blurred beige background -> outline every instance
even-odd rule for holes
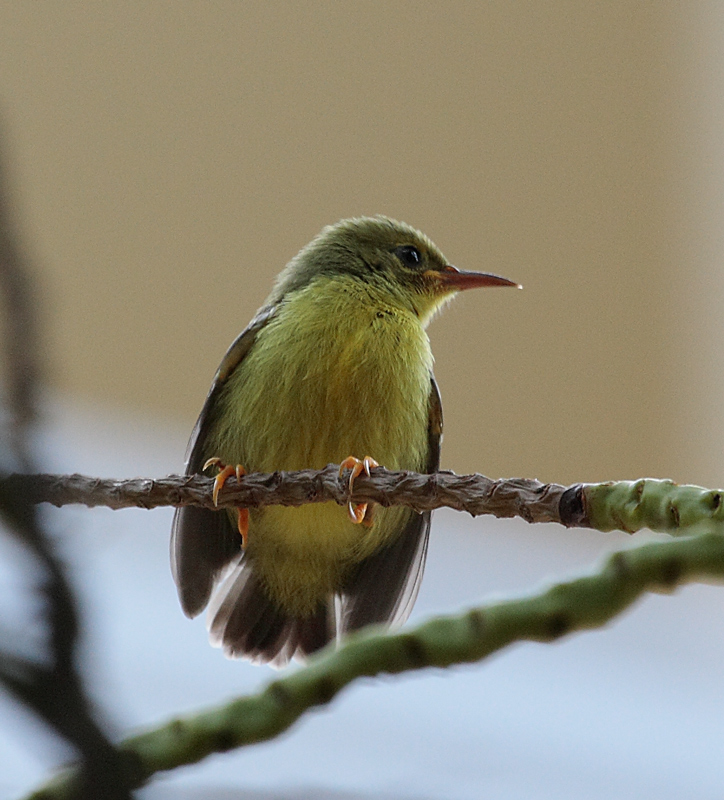
[[[180,423],[179,460],[214,371],[226,347],[264,299],[277,272],[323,225],[349,215],[386,213],[422,228],[459,267],[495,271],[524,283],[525,291],[482,291],[459,298],[430,328],[446,415],[443,467],[498,476],[522,476],[561,481],[667,476],[682,481],[723,485],[719,374],[722,242],[721,47],[724,11],[705,3],[366,2],[254,3],[18,2],[0,7],[0,104],[18,220],[42,290],[47,356],[53,386],[65,395]]]

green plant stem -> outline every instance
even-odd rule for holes
[[[720,490],[712,490],[693,485],[679,485],[669,480],[642,479],[635,481],[623,481],[584,485],[584,502],[587,508],[587,525],[603,532],[617,530],[633,533],[644,528],[674,535],[689,535],[695,526],[705,523],[724,524],[724,493]]]
[[[724,578],[724,536],[719,528],[690,537],[652,543],[612,554],[596,573],[560,583],[535,596],[499,602],[471,610],[459,616],[434,619],[410,631],[389,636],[371,629],[349,637],[341,649],[324,651],[303,668],[270,683],[261,693],[237,699],[220,707],[183,718],[177,718],[157,728],[124,740],[119,746],[134,787],[141,786],[157,772],[200,761],[208,755],[272,738],[291,726],[306,710],[329,703],[342,689],[358,678],[478,661],[518,640],[549,642],[573,631],[600,627],[647,591],[672,591],[676,586],[701,578]],[[50,784],[31,795],[29,800],[70,800],[77,774],[71,771],[56,777]]]

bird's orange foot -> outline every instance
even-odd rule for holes
[[[219,457],[214,457],[207,460],[203,466],[203,471],[212,466],[216,466],[220,469],[215,478],[212,496],[215,505],[218,505],[218,495],[228,479],[234,474],[238,481],[246,472],[242,465],[233,466],[224,464]],[[242,549],[246,549],[248,542],[249,518],[249,512],[247,508],[237,508],[237,528],[242,540]]]
[[[369,477],[371,468],[378,467],[378,462],[370,456],[366,456],[361,460],[353,456],[349,456],[340,464],[339,477],[341,477],[345,469],[351,469],[349,481],[349,492],[352,493],[355,479],[363,472]],[[374,505],[366,503],[356,504],[348,502],[348,513],[352,522],[356,524],[363,524],[367,527],[371,527],[373,523],[373,513]]]

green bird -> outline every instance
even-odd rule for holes
[[[216,493],[230,474],[323,468],[330,463],[351,467],[350,488],[357,474],[380,463],[389,469],[430,473],[438,470],[442,429],[442,409],[426,327],[440,307],[462,289],[518,284],[493,274],[461,271],[451,265],[428,237],[405,223],[381,216],[347,219],[325,228],[287,264],[262,308],[226,352],[189,442],[186,475],[212,468],[217,470]],[[408,508],[318,504],[215,511],[194,506],[176,509],[171,540],[172,569],[183,610],[191,618],[208,606],[210,638],[230,656],[283,665],[293,657],[302,658],[344,634],[372,623],[403,624],[417,597],[425,561],[431,512],[418,513]]]

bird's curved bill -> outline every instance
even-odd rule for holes
[[[518,288],[522,288],[522,286],[516,282],[494,274],[460,270],[451,265],[447,265],[439,274],[439,279],[442,286],[448,289],[461,291],[472,288],[499,286],[510,286]]]

